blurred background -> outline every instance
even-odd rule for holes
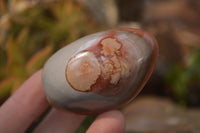
[[[0,105],[34,72],[42,68],[45,62],[54,52],[79,38],[92,33],[116,27],[127,27],[143,29],[151,33],[157,38],[160,50],[157,65],[150,79],[145,87],[132,103],[121,109],[125,116],[127,125],[126,128],[126,133],[142,133],[146,132],[155,133],[169,133],[173,132],[190,133],[195,133],[200,132],[200,39],[200,0],[40,0],[1,0],[0,3]],[[89,116],[76,132],[84,132],[95,116]]]

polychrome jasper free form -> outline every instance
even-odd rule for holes
[[[140,30],[129,28],[121,28],[101,32],[84,37],[70,44],[56,52],[46,63],[43,70],[42,78],[44,91],[49,102],[54,106],[72,111],[81,114],[95,114],[117,108],[131,101],[140,91],[142,89],[149,78],[155,66],[158,53],[158,46],[156,40],[149,34]]]

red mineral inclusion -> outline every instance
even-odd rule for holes
[[[66,70],[66,78],[68,82],[71,86],[74,89],[78,91],[87,92],[94,90],[104,89],[109,87],[112,88],[118,84],[120,79],[128,77],[130,73],[129,69],[130,67],[128,63],[124,60],[122,59],[121,50],[122,44],[112,35],[111,35],[100,40],[99,43],[93,45],[87,48],[80,52],[70,59],[67,65]]]
[[[91,52],[84,52],[78,54],[68,62],[67,68],[66,70],[66,74],[68,81],[73,88],[80,91],[88,91],[91,89],[91,85],[95,83],[100,74],[101,70],[100,69],[100,65],[97,59],[93,53]]]

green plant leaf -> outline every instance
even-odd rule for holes
[[[97,115],[90,115],[86,117],[86,118],[79,127],[76,131],[76,133],[85,133],[94,120],[96,119]]]
[[[0,102],[3,98],[4,99],[10,95],[10,91],[12,88],[14,82],[12,78],[7,78],[9,79],[4,79],[4,80],[0,82]]]
[[[48,45],[44,48],[39,51],[34,55],[32,56],[26,65],[26,69],[29,74],[31,74],[36,71],[36,70],[41,69],[45,62],[51,54],[53,50],[53,48],[51,44],[49,45]]]
[[[24,68],[25,60],[23,54],[23,53],[15,42],[15,41],[11,36],[8,40],[7,45],[7,54],[8,62],[7,66],[9,71],[9,75],[11,76],[18,77],[24,77],[24,72],[22,71]]]

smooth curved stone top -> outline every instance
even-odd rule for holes
[[[81,114],[94,114],[99,113],[116,108],[131,101],[140,91],[142,89],[149,78],[155,66],[158,54],[158,46],[156,40],[152,36],[145,32],[140,30],[128,28],[122,28],[120,29],[114,29],[89,35],[78,40],[66,46],[55,53],[46,63],[43,70],[42,80],[45,93],[49,102],[57,107],[65,109]]]

